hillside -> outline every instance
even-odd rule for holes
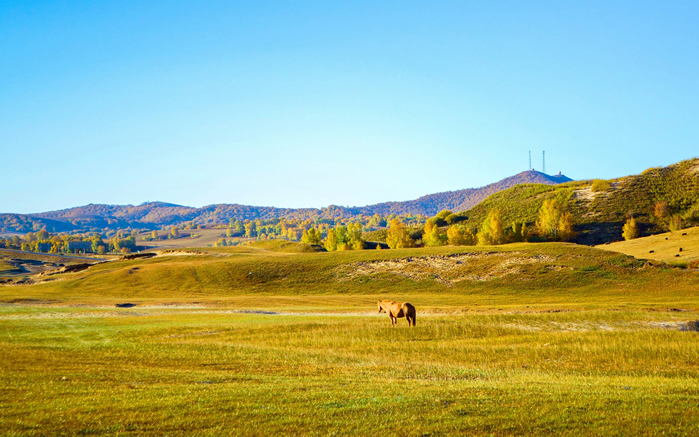
[[[307,251],[307,245],[291,242],[286,249],[267,242],[261,245],[228,248],[184,249],[165,252],[153,258],[101,263],[81,272],[48,277],[45,283],[29,287],[2,289],[4,299],[21,298],[59,299],[64,297],[179,298],[219,298],[241,294],[274,296],[295,295],[353,294],[446,292],[450,295],[480,293],[514,294],[510,298],[524,301],[542,289],[555,290],[548,298],[570,304],[578,299],[585,300],[589,291],[611,293],[624,289],[631,280],[638,290],[655,290],[662,281],[680,276],[687,280],[683,292],[690,292],[697,279],[688,273],[646,264],[629,256],[566,243],[525,244],[477,247],[460,246],[390,250],[347,251],[324,253],[290,253]]]
[[[699,260],[699,227],[693,227],[679,231],[663,233],[634,239],[627,241],[623,241],[597,246],[600,249],[623,253],[641,259],[646,259],[660,261],[679,265],[692,264]]]
[[[507,226],[518,220],[534,226],[539,210],[545,199],[557,198],[574,217],[578,234],[575,242],[591,245],[620,240],[623,225],[629,214],[633,214],[643,235],[667,231],[668,220],[655,218],[654,207],[658,202],[667,202],[670,214],[680,217],[686,226],[699,224],[699,159],[694,158],[664,168],[651,168],[638,175],[633,175],[597,183],[597,189],[593,190],[593,181],[575,181],[553,186],[537,184],[523,184],[494,194],[468,211],[461,213],[466,225],[476,229],[481,224],[490,210],[496,208],[500,210]]]
[[[524,183],[557,184],[571,180],[563,175],[551,176],[535,171],[526,171],[483,187],[431,194],[410,201],[400,202],[389,202],[361,207],[345,207],[333,205],[320,209],[310,208],[281,208],[232,204],[217,204],[196,208],[162,202],[149,202],[136,206],[95,204],[29,215],[7,214],[0,214],[0,228],[5,228],[4,232],[14,231],[23,232],[36,231],[45,226],[51,232],[89,231],[94,232],[128,228],[153,229],[190,222],[203,225],[225,223],[232,219],[246,220],[283,218],[321,220],[374,215],[407,214],[431,216],[444,209],[455,211],[463,211],[475,205],[493,193]]]

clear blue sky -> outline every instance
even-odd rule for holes
[[[358,206],[385,201],[413,199],[425,194],[485,185],[527,169],[530,149],[535,169],[541,170],[541,152],[545,149],[547,173],[561,172],[575,179],[619,177],[699,155],[699,1],[464,2],[352,1],[343,2],[127,1],[0,1],[0,212],[32,213],[93,203],[135,204],[154,199],[192,206],[232,203],[286,207]]]

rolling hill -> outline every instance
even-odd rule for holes
[[[501,211],[506,227],[517,221],[534,225],[539,209],[545,200],[555,198],[573,215],[578,235],[574,241],[581,244],[593,245],[622,239],[622,227],[629,215],[634,215],[643,236],[668,231],[668,219],[658,219],[654,214],[654,206],[660,202],[667,202],[671,214],[682,219],[685,226],[699,225],[699,159],[695,158],[665,167],[648,169],[640,174],[604,181],[573,181],[557,185],[523,184],[495,193],[471,209],[460,214],[468,227],[478,228],[490,210],[495,208]]]

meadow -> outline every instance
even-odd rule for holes
[[[686,266],[693,262],[699,261],[699,227],[692,227],[673,232],[669,232],[623,241],[597,246],[601,249],[614,251],[624,253],[635,257],[655,260],[678,265]]]
[[[452,247],[324,253],[289,253],[287,247],[242,247],[184,251],[178,255],[106,263],[43,284],[0,287],[0,342],[4,351],[0,366],[0,434],[5,435],[377,435],[504,435],[527,434],[600,435],[696,435],[699,430],[696,399],[699,395],[697,273],[600,250],[568,244],[520,244],[495,247]],[[385,314],[377,315],[376,300],[386,298],[411,301],[417,308],[417,326],[409,329],[403,318],[394,330]]]

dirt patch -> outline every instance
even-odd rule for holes
[[[126,255],[121,258],[121,260],[122,260],[145,259],[153,257],[157,256],[156,255],[156,253],[150,252],[147,253],[139,253]]]
[[[518,253],[507,252],[468,253],[439,256],[411,257],[406,258],[356,263],[339,267],[336,272],[338,280],[350,280],[364,276],[371,276],[383,273],[398,275],[415,281],[432,280],[450,286],[462,281],[469,281],[482,282],[520,273],[522,266],[530,264],[550,262],[555,259],[549,255],[522,256]],[[485,260],[490,261],[489,265],[474,265]]]
[[[211,255],[207,253],[200,251],[191,251],[175,250],[171,249],[169,250],[165,250],[156,252],[158,256],[196,256]]]
[[[591,187],[586,187],[588,188],[577,189],[579,190],[574,190],[574,194],[575,198],[583,201],[590,202],[595,198],[597,193],[593,191]]]

